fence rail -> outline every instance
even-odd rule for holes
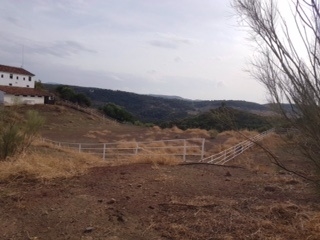
[[[222,165],[233,159],[244,152],[245,151],[253,146],[258,142],[271,133],[274,132],[274,128],[264,132],[253,137],[249,139],[239,143],[225,150],[202,159],[198,162],[203,162],[216,164],[220,164]]]
[[[108,120],[111,123],[115,124],[119,124],[117,121],[103,114],[96,109],[93,108],[80,106],[79,104],[71,103],[73,102],[58,100],[60,101],[56,101],[56,104],[59,105],[68,107],[82,112],[86,113],[90,115],[98,118],[104,121],[104,120]]]
[[[112,159],[127,159],[136,155],[154,156],[156,155],[180,157],[184,162],[203,162],[223,165],[224,164],[241,154],[248,149],[255,145],[255,144],[274,131],[274,129],[271,129],[246,140],[241,142],[225,150],[207,157],[205,157],[205,138],[178,139],[143,142],[126,142],[104,143],[78,143],[60,142],[47,139],[43,139],[43,141],[61,147],[63,147],[75,150],[79,152],[87,152],[102,157],[103,160]]]
[[[60,147],[63,147],[75,150],[79,152],[85,152],[93,154],[102,157],[104,160],[109,159],[122,157],[120,158],[124,159],[136,155],[145,155],[149,156],[154,155],[162,155],[180,157],[184,161],[193,161],[200,158],[202,159],[204,157],[205,149],[204,150],[205,142],[205,138],[192,138],[190,139],[179,139],[167,140],[144,142],[127,142],[105,143],[78,143],[60,142],[47,139],[43,139],[43,142],[47,142]]]

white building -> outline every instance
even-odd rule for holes
[[[35,89],[35,75],[28,71],[22,68],[0,65],[0,104],[7,105],[26,104],[30,105],[39,104],[54,103],[54,96],[48,92],[37,89]]]
[[[0,85],[5,86],[21,87],[28,88],[34,88],[35,86],[35,79],[34,77],[35,75],[28,71],[22,68],[14,67],[10,66],[0,65]]]

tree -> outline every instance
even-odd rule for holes
[[[69,87],[65,86],[61,86],[63,85],[56,87],[56,91],[62,99],[69,101],[71,101],[75,98],[75,94],[74,90]]]
[[[77,93],[76,95],[75,93],[73,100],[72,98],[73,102],[74,102],[82,106],[86,106],[87,107],[91,106],[91,102],[90,100],[85,94],[81,93]]]
[[[257,45],[259,55],[253,61],[253,66],[252,75],[265,86],[269,94],[270,102],[277,107],[277,109],[286,122],[292,127],[299,130],[299,138],[298,142],[300,149],[314,166],[316,170],[320,170],[320,83],[319,75],[320,73],[320,14],[318,1],[312,0],[301,0],[281,1],[281,4],[287,4],[286,10],[291,9],[289,16],[274,0],[233,0],[232,4],[244,24],[249,28],[252,39]],[[290,111],[287,111],[282,103],[289,103],[291,107]],[[320,185],[320,176],[318,175],[317,179],[313,179],[314,182]],[[276,163],[285,168],[280,162]],[[308,176],[301,176],[307,179]]]
[[[77,104],[81,106],[85,106],[87,107],[91,106],[91,102],[90,100],[85,94],[81,93],[77,93],[71,88],[67,86],[61,86],[63,85],[56,87],[56,92],[59,94],[60,98]]]
[[[102,107],[103,112],[108,116],[117,120],[121,122],[129,122],[134,123],[135,121],[135,120],[132,114],[125,109],[117,105],[112,103],[109,103]]]
[[[45,89],[43,84],[42,83],[40,79],[39,81],[35,81],[35,89],[44,90]]]

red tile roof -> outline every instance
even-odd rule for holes
[[[21,95],[44,96],[53,96],[50,93],[42,90],[31,88],[16,87],[8,86],[0,86],[0,91],[4,92],[8,94],[17,95]]]
[[[5,72],[14,74],[18,74],[31,76],[35,76],[35,75],[28,71],[22,68],[9,66],[4,65],[0,65],[0,72]]]

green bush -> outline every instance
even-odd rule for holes
[[[26,115],[26,120],[21,122],[21,119],[14,118],[14,113],[7,110],[2,110],[0,122],[1,126],[0,131],[0,159],[3,160],[7,159],[9,157],[22,152],[29,147],[43,125],[45,120],[35,111],[28,111]]]
[[[211,139],[215,139],[217,136],[219,132],[217,130],[213,129],[212,129],[208,131],[209,134]]]
[[[109,103],[102,107],[102,111],[108,116],[117,120],[121,122],[124,122],[135,123],[135,119],[133,115],[125,109],[117,105],[112,103]]]
[[[69,101],[73,103],[79,104],[80,106],[84,106],[88,107],[91,106],[91,102],[89,98],[83,93],[77,93],[71,88],[67,86],[58,86],[55,90],[58,94],[61,99]]]

